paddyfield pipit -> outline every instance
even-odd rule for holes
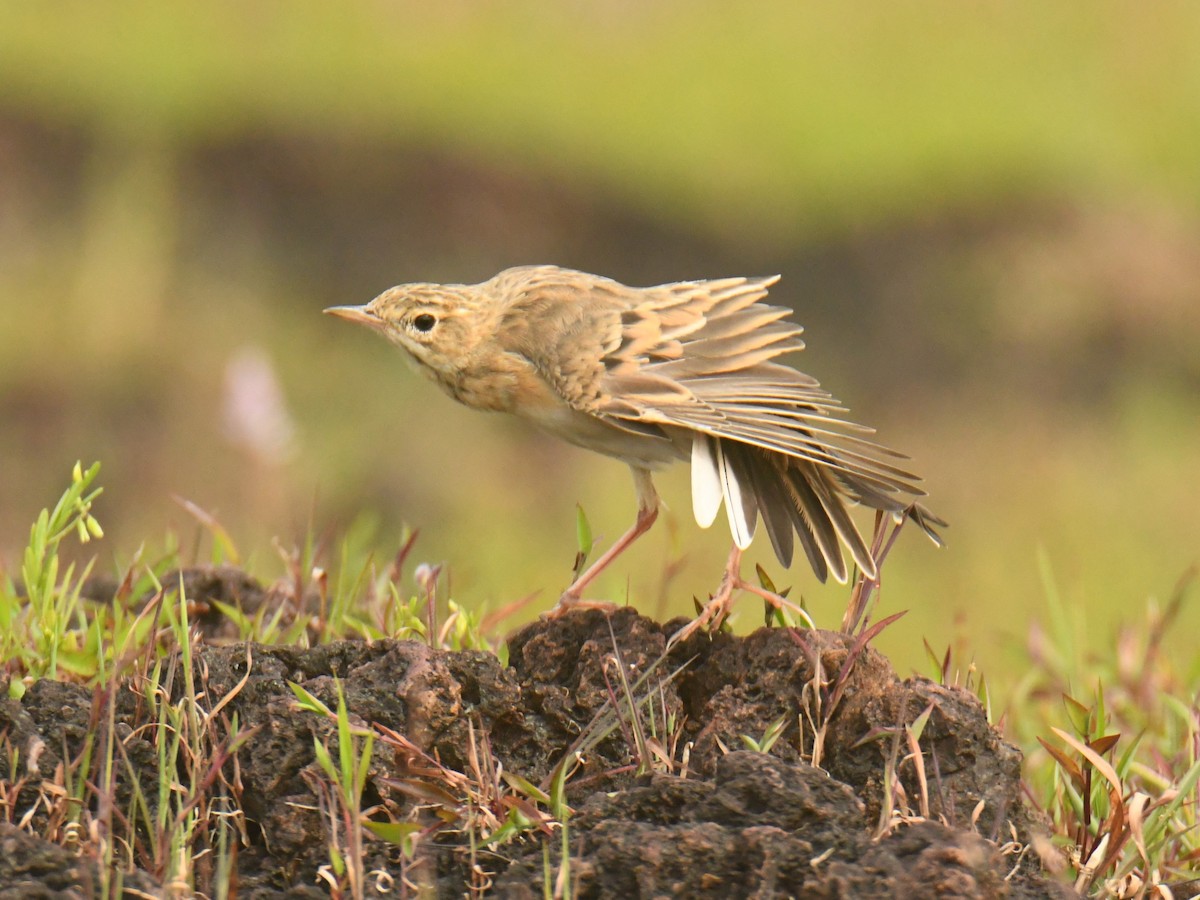
[[[797,539],[818,579],[848,579],[847,554],[867,579],[877,579],[877,562],[847,510],[857,504],[916,523],[936,542],[939,520],[915,502],[919,479],[890,461],[903,456],[867,439],[872,430],[843,419],[844,408],[811,377],[774,360],[782,354],[802,350],[801,327],[788,319],[789,309],[764,302],[777,278],[723,278],[634,289],[604,277],[552,266],[512,267],[477,285],[406,284],[391,288],[363,306],[334,306],[324,312],[371,327],[406,352],[420,370],[459,402],[478,409],[511,413],[568,442],[624,461],[632,469],[639,508],[634,525],[564,591],[555,610],[582,604],[585,587],[656,520],[659,503],[650,472],[681,459],[690,459],[693,508],[697,523],[708,528],[724,505],[735,542],[720,586],[700,619],[716,624],[724,617],[735,588],[750,586],[739,578],[741,552],[751,544],[760,517],[781,565],[789,567]]]

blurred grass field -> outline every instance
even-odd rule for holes
[[[634,498],[625,468],[458,407],[413,375],[390,347],[318,315],[324,305],[359,302],[402,280],[476,281],[510,264],[557,261],[637,283],[780,271],[779,299],[796,307],[811,345],[798,360],[926,475],[933,507],[953,524],[941,552],[908,535],[887,566],[882,611],[911,610],[879,643],[901,670],[924,666],[921,641],[957,647],[999,683],[1020,676],[1022,642],[1047,601],[1038,557],[1044,558],[1096,652],[1107,652],[1117,621],[1135,616],[1200,558],[1200,78],[1200,11],[1186,3],[953,4],[597,5],[361,3],[7,4],[0,14],[0,556],[11,566],[31,520],[77,457],[104,461],[104,563],[113,567],[175,528],[188,546],[199,528],[170,497],[176,493],[215,513],[265,579],[280,572],[270,538],[291,544],[310,528],[343,530],[363,512],[379,517],[379,552],[392,549],[404,522],[421,528],[418,556],[449,563],[458,600],[497,606],[540,589],[530,611],[550,605],[570,575],[577,501],[603,541],[631,519]],[[680,614],[715,585],[728,537],[694,527],[682,468],[660,481],[671,515],[600,586],[651,613]],[[839,623],[846,588],[816,585],[801,567],[783,574],[756,548],[777,583],[804,595],[822,626]],[[1186,659],[1200,615],[1187,609],[1172,649]],[[659,608],[664,562],[686,555]],[[759,622],[756,602],[744,600],[737,626]]]

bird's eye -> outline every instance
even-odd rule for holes
[[[426,333],[432,330],[437,322],[435,316],[427,313],[416,315],[412,321],[413,327],[418,331]]]

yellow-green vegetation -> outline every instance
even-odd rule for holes
[[[363,861],[363,828],[367,821],[362,803],[375,736],[372,730],[352,726],[340,682],[337,686],[338,705],[336,714],[303,687],[293,683],[290,687],[299,699],[301,708],[336,719],[337,728],[337,763],[324,743],[314,738],[314,749],[320,769],[328,780],[328,784],[315,778],[309,779],[320,801],[322,814],[330,821],[329,870],[321,875],[336,892],[343,886],[355,897],[363,896],[366,888]]]
[[[72,483],[53,510],[43,509],[33,525],[20,572],[24,597],[18,597],[10,582],[0,596],[0,659],[18,659],[28,677],[59,677],[61,671],[90,677],[103,669],[103,659],[99,657],[100,633],[89,629],[80,634],[78,624],[87,620],[80,609],[80,592],[95,560],[88,562],[77,576],[75,564],[68,564],[61,574],[58,547],[64,538],[73,534],[84,544],[103,535],[103,530],[91,511],[92,505],[102,490],[90,488],[100,467],[97,463],[84,472],[78,462],[72,472]],[[22,692],[22,680],[10,683],[10,695],[18,699]]]

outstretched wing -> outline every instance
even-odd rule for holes
[[[780,355],[803,349],[800,326],[787,319],[790,309],[762,302],[778,277],[681,283],[645,290],[621,315],[621,339],[605,357],[600,401],[592,413],[623,422],[692,430],[693,500],[698,522],[709,525],[722,504],[727,507],[735,540],[741,547],[750,544],[760,511],[777,554],[785,565],[791,560],[794,529],[819,577],[831,572],[841,581],[848,576],[839,544],[845,546],[863,571],[874,575],[875,563],[845,507],[847,500],[899,514],[921,491],[917,477],[889,461],[903,456],[864,437],[873,431],[841,417],[846,410],[811,377],[773,360]]]
[[[880,458],[904,456],[862,437],[874,431],[840,417],[846,410],[813,378],[793,368],[772,362],[776,356],[803,349],[802,327],[786,319],[791,310],[761,302],[778,277],[753,280],[741,278],[677,284],[646,290],[647,299],[621,313],[621,342],[603,358],[606,374],[600,384],[603,401],[591,411],[626,419],[681,426],[717,437],[728,438],[808,461],[875,483],[882,490],[915,492],[916,477]]]

